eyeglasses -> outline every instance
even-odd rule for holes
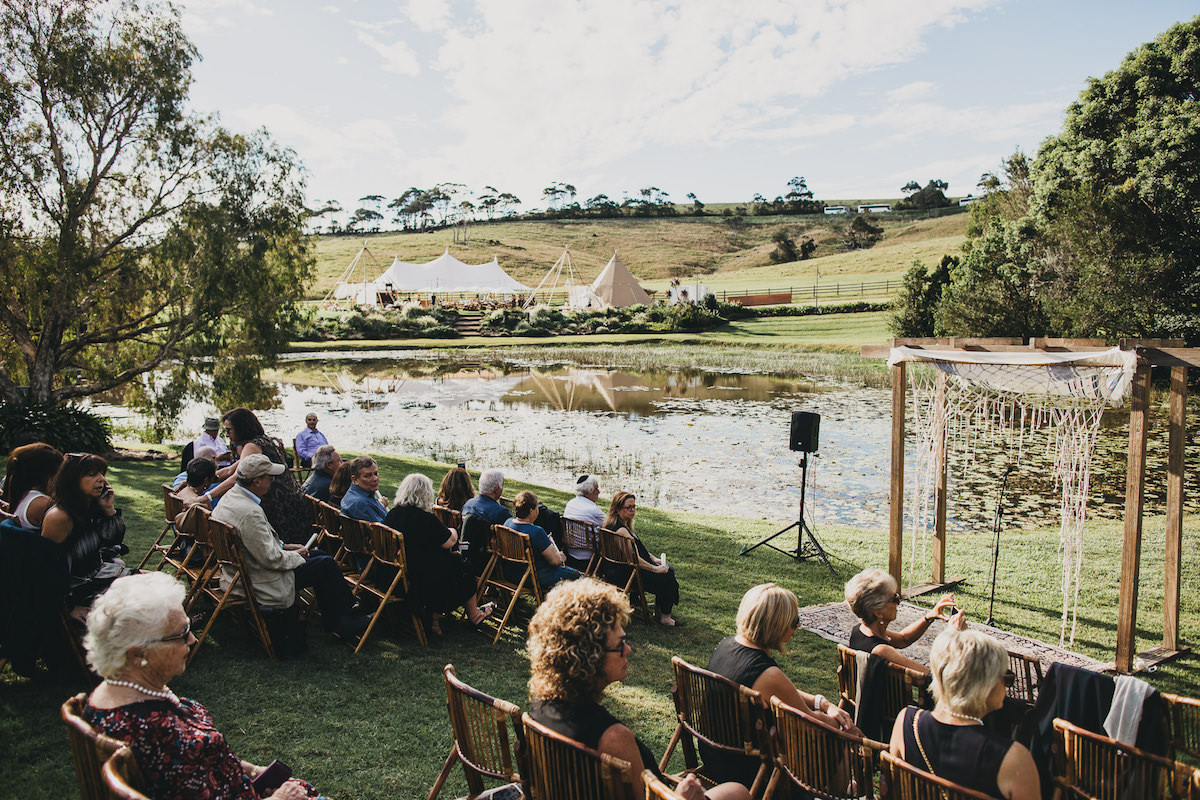
[[[68,459],[75,460],[87,458],[91,456],[91,454],[82,452],[74,452],[65,454],[65,457]]]
[[[1010,688],[1013,687],[1016,681],[1016,675],[1014,671],[1008,668],[1002,676],[1002,680],[1006,688]]]
[[[887,602],[892,603],[899,605],[902,600],[901,594],[897,592],[890,598],[889,598]]]
[[[193,626],[198,626],[202,620],[202,616],[198,615],[189,619],[185,629],[180,633],[160,638],[155,641],[161,643],[177,641],[186,641],[191,634]]]
[[[621,636],[616,647],[614,648],[605,648],[605,652],[623,654],[627,645],[627,636]]]

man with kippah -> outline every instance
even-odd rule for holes
[[[232,525],[240,534],[245,548],[247,567],[259,603],[275,610],[286,610],[294,605],[296,590],[312,586],[326,627],[351,642],[361,636],[369,622],[369,616],[357,613],[354,607],[354,599],[337,563],[327,555],[311,555],[304,545],[282,543],[260,506],[261,498],[268,492],[273,477],[284,472],[284,465],[274,463],[265,455],[256,453],[242,458],[237,464],[236,483],[224,496],[212,515],[212,519]],[[226,589],[232,576],[232,568],[222,567],[221,586]]]
[[[575,496],[567,503],[562,516],[568,518],[592,523],[601,527],[605,524],[606,515],[595,502],[600,496],[597,477],[586,474],[579,477],[574,488]],[[580,548],[567,548],[567,555],[571,563],[589,562],[593,556],[592,551]]]

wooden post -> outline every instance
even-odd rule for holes
[[[937,444],[934,467],[937,483],[935,493],[935,519],[932,555],[932,582],[940,584],[945,582],[947,492],[947,444],[945,434]],[[936,379],[936,386],[933,410],[935,430],[939,427],[945,428],[946,410],[947,374],[939,370]]]
[[[1187,366],[1172,366],[1171,371],[1171,387],[1169,405],[1169,443],[1166,520],[1165,527],[1165,569],[1163,615],[1163,649],[1175,651],[1179,649],[1178,626],[1180,599],[1182,523],[1184,498],[1184,455],[1186,435]]]
[[[906,411],[906,366],[904,361],[892,366],[892,408],[890,486],[890,531],[888,561],[888,571],[902,588],[902,554],[904,510],[905,415]]]
[[[1129,428],[1129,444],[1123,542],[1118,617],[1117,645],[1115,666],[1116,672],[1127,673],[1132,672],[1136,645],[1136,616],[1138,593],[1147,432],[1151,366],[1139,360],[1132,387]]]

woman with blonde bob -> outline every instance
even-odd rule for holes
[[[737,614],[737,634],[723,639],[716,647],[707,666],[708,670],[729,678],[760,693],[765,704],[773,696],[824,723],[846,731],[858,732],[848,714],[823,696],[810,694],[797,688],[768,653],[773,650],[787,655],[787,647],[798,627],[799,603],[794,593],[773,583],[757,585],[747,591],[741,600]],[[751,785],[761,762],[756,758],[717,751],[700,742],[700,751],[706,774],[716,780],[737,781],[747,787]]]
[[[852,577],[844,587],[845,599],[852,612],[861,621],[849,633],[849,648],[880,656],[889,661],[922,673],[930,671],[925,665],[902,654],[900,650],[916,642],[935,620],[949,621],[955,602],[952,594],[944,594],[929,613],[899,632],[888,631],[888,626],[896,620],[901,599],[896,581],[890,574],[880,569],[867,569]]]
[[[632,649],[626,640],[624,625],[629,622],[631,610],[626,596],[615,587],[588,577],[560,584],[550,591],[530,622],[528,644],[531,665],[530,692],[532,718],[559,733],[596,750],[630,762],[636,799],[645,798],[645,787],[640,777],[644,767],[662,778],[656,759],[645,744],[601,705],[604,688],[626,677]],[[743,786],[724,783],[709,790],[706,797],[716,800],[740,800],[750,797]],[[690,800],[706,796],[696,777],[689,774],[680,781],[676,791]]]
[[[1025,747],[985,728],[981,718],[1003,706],[1006,687],[1012,680],[1007,652],[999,643],[981,632],[967,629],[964,615],[960,612],[952,618],[951,626],[936,637],[930,652],[932,680],[936,705],[931,713],[909,706],[897,719],[890,739],[890,753],[918,768],[996,798],[1007,800],[1041,800],[1038,772],[1031,755]]]
[[[100,733],[129,744],[146,784],[146,794],[154,800],[215,797],[251,800],[264,796],[252,783],[264,768],[239,759],[216,727],[207,709],[193,700],[176,696],[167,684],[185,671],[189,651],[196,640],[183,606],[185,586],[164,573],[150,572],[117,579],[93,604],[84,641],[90,666],[105,679],[92,691],[82,716]],[[264,789],[274,800],[297,800],[318,795],[310,785],[297,779]]]

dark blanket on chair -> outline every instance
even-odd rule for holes
[[[871,653],[867,658],[867,664],[861,682],[861,694],[857,697],[856,710],[856,724],[866,737],[885,742],[890,739],[891,730],[884,731],[886,686],[888,678],[888,659]]]
[[[7,520],[0,524],[0,656],[8,658],[19,675],[28,676],[34,673],[36,660],[42,656],[55,667],[58,660],[64,657],[65,633],[61,619],[70,582],[65,550],[61,545],[43,537],[38,532],[24,530],[14,523]]]

